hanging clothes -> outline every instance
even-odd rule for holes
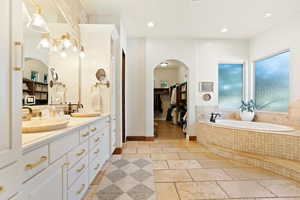
[[[171,98],[171,105],[176,105],[177,99],[177,87],[175,87],[172,89]]]
[[[154,110],[155,112],[159,112],[161,113],[163,112],[162,103],[161,97],[160,94],[154,94]]]

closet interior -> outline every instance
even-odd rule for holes
[[[161,133],[160,127],[164,126],[166,129],[170,128],[179,130],[175,132],[177,132],[180,136],[185,136],[185,129],[187,121],[187,98],[188,90],[187,75],[187,71],[185,67],[175,62],[170,62],[172,63],[167,63],[167,66],[160,65],[154,69],[154,75],[154,133],[156,137],[160,137],[163,135],[168,138],[174,137],[171,132],[165,131],[165,133]]]

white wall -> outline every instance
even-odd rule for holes
[[[291,53],[290,64],[290,101],[292,102],[300,98],[300,77],[299,79],[300,71],[300,19],[291,20],[283,25],[274,28],[266,32],[255,37],[250,40],[250,61],[252,65],[252,74],[254,66],[253,62],[260,59],[276,54],[289,49]],[[253,98],[254,94],[253,87],[251,93]]]
[[[155,88],[160,88],[161,86],[161,81],[167,81],[169,85],[170,86],[171,86],[177,83],[181,83],[180,82],[179,78],[181,77],[179,73],[179,68],[157,68],[154,70],[154,74]]]
[[[127,136],[141,136],[145,135],[145,74],[145,39],[137,38],[131,40],[128,44],[127,58],[128,57],[126,76],[126,89],[127,93],[126,98],[126,109],[127,113],[126,120],[126,130]]]
[[[204,81],[214,82],[214,91],[215,92],[211,93],[212,99],[211,101],[207,102],[202,99],[201,92],[197,101],[199,106],[214,106],[218,105],[218,64],[225,63],[245,63],[245,69],[247,70],[248,66],[247,64],[249,51],[248,50],[249,46],[247,40],[202,40],[198,41],[196,54],[197,54],[197,72],[198,76],[197,77],[198,82],[197,88],[199,92],[199,82],[206,82]]]

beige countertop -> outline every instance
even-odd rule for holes
[[[25,153],[33,150],[40,147],[68,134],[73,131],[80,128],[81,127],[87,125],[96,121],[107,117],[111,115],[109,114],[104,114],[98,117],[80,118],[73,118],[72,116],[67,127],[67,128],[62,129],[53,131],[44,132],[28,134],[22,134],[22,147],[23,153]]]

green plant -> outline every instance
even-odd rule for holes
[[[246,101],[241,100],[243,101],[241,101],[242,105],[240,107],[241,112],[247,111],[248,112],[254,112],[256,108],[254,100]]]

